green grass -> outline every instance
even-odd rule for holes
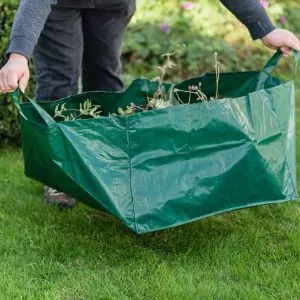
[[[173,299],[300,299],[300,203],[296,202],[253,208],[225,214],[164,231],[141,236],[137,236],[128,230],[114,218],[91,209],[81,204],[74,210],[64,211],[44,205],[42,201],[42,185],[27,178],[23,174],[22,156],[20,150],[0,150],[0,299]],[[296,126],[300,129],[299,119]],[[298,129],[298,146],[300,142]]]

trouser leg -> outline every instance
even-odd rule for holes
[[[121,64],[120,60],[121,52],[121,47],[126,28],[135,10],[135,0],[127,0],[127,7],[124,8],[124,5],[119,7],[115,6],[112,8],[108,7],[84,10],[82,15],[82,19],[84,39],[84,48],[82,72],[82,77],[83,91],[98,90],[102,90],[115,91],[123,89],[123,84],[120,78],[121,70]]]
[[[80,9],[53,8],[48,18],[33,54],[37,87],[36,92],[37,99],[42,100],[54,100],[77,93],[78,85],[78,79],[80,72],[83,48],[82,18]]]

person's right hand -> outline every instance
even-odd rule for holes
[[[288,57],[292,50],[293,49],[297,51],[300,51],[300,40],[291,32],[287,30],[281,29],[275,29],[261,39],[264,44],[268,47],[274,50],[279,49],[280,49],[283,54],[283,56]]]
[[[0,93],[7,93],[13,91],[19,86],[22,91],[25,91],[29,80],[30,74],[28,64],[28,59],[22,55],[15,53],[11,53],[8,61],[3,67],[0,71]]]

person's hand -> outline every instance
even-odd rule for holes
[[[281,29],[275,29],[261,39],[264,44],[268,47],[275,50],[280,49],[283,54],[283,56],[287,57],[293,49],[299,51],[300,51],[300,42],[298,38],[291,32],[287,30]]]
[[[8,61],[3,67],[0,71],[0,93],[4,93],[11,92],[19,86],[22,91],[25,91],[29,80],[30,74],[28,64],[28,59],[20,54],[11,53]]]

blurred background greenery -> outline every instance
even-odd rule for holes
[[[155,66],[161,64],[161,54],[172,51],[176,51],[176,68],[173,73],[168,75],[168,81],[174,82],[209,71],[213,71],[214,65],[214,51],[218,52],[222,71],[247,70],[260,69],[271,55],[271,51],[265,48],[260,41],[253,42],[246,28],[229,12],[224,8],[218,0],[185,1],[177,0],[159,0],[153,1],[137,0],[137,11],[127,31],[124,43],[122,56],[123,68],[123,80],[127,86],[135,77],[143,77],[152,78],[156,76]],[[262,0],[261,4],[265,7],[276,26],[288,29],[299,35],[300,31],[300,2],[295,0],[282,1],[276,0]],[[0,95],[0,143],[20,143],[18,117],[17,111],[10,100],[10,95]],[[8,43],[10,30],[18,1],[10,0],[2,0],[0,4],[0,54],[3,58]],[[285,77],[291,65],[287,62],[281,65],[278,74]],[[34,97],[34,79],[32,77],[27,93]]]

